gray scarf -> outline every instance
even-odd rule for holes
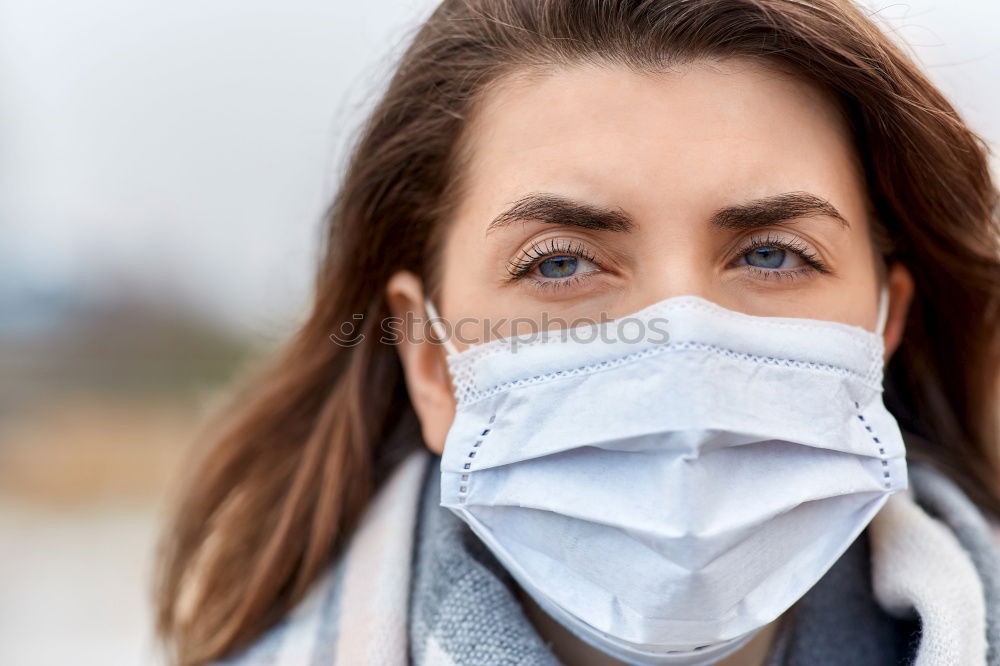
[[[411,449],[406,460],[385,462],[384,469],[390,475],[345,549],[295,608],[248,647],[216,663],[234,666],[555,666],[561,662],[540,637],[519,602],[515,580],[458,516],[439,505],[440,459],[421,446]],[[976,662],[1000,666],[1000,561],[987,522],[964,494],[947,477],[927,466],[909,463],[913,499],[885,506],[876,520],[808,593],[785,614],[772,643],[766,666],[872,666],[914,664],[968,666],[961,654],[972,655]],[[896,608],[891,615],[882,609],[887,597],[891,604],[908,598],[890,585],[898,570],[910,575],[894,581],[920,585],[931,579],[938,587],[923,588],[912,608]],[[933,557],[915,562],[906,558],[915,548]],[[929,549],[935,539],[949,548]],[[895,531],[873,536],[888,525]],[[935,614],[919,616],[918,606]],[[962,618],[979,618],[969,625]]]
[[[433,458],[423,483],[418,517],[409,613],[410,662],[418,666],[440,664],[443,651],[455,666],[555,666],[561,663],[527,618],[516,596],[516,582],[464,522],[447,509],[439,506],[439,457]],[[818,583],[786,613],[770,649],[767,666],[886,665],[913,664],[917,656],[921,630],[919,618],[892,618],[877,604],[872,591],[870,552],[867,533],[863,533]],[[995,648],[1000,642],[1000,629],[997,624],[1000,607],[1000,566],[983,518],[963,494],[944,476],[928,467],[911,464],[911,484],[921,505],[953,529],[963,547],[969,551],[984,584],[987,606],[989,664],[999,664]]]

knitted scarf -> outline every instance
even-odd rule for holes
[[[458,516],[439,505],[439,458],[421,447],[399,463],[373,499],[344,551],[292,612],[246,649],[218,663],[233,666],[404,666],[557,666],[562,663],[533,627],[517,598],[513,578]],[[913,664],[917,666],[1000,666],[1000,560],[987,522],[963,493],[946,477],[931,468],[910,463],[911,490],[891,496],[869,527],[817,584],[783,616],[766,661],[768,666],[867,664]]]

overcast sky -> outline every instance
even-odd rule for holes
[[[266,333],[286,326],[302,312],[311,281],[320,216],[334,192],[344,149],[386,77],[399,47],[436,3],[429,0],[281,0],[171,0],[0,0],[0,324],[9,323],[37,293],[88,294],[126,288],[193,302],[241,330]],[[923,0],[905,3],[869,2],[908,44],[978,133],[996,145],[1000,139],[1000,96],[995,73],[1000,70],[1000,3],[993,0]]]

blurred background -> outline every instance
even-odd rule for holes
[[[283,0],[216,0],[212,2],[132,0],[0,0],[0,665],[159,664],[152,637],[149,595],[153,545],[165,512],[167,492],[183,472],[193,433],[233,375],[278,345],[299,324],[308,303],[323,210],[333,197],[350,140],[384,84],[406,39],[437,3],[433,0]],[[1000,4],[992,0],[922,0],[903,3],[865,2],[896,37],[906,42],[973,128],[995,146],[1000,138],[1000,38]]]

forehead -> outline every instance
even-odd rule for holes
[[[542,190],[584,196],[596,203],[627,206],[636,217],[670,213],[700,215],[726,201],[793,190],[818,191],[849,206],[843,199],[857,198],[862,184],[849,132],[832,97],[817,86],[759,62],[744,60],[695,61],[662,73],[639,73],[623,68],[589,65],[567,67],[525,77],[511,76],[492,89],[478,107],[466,135],[468,155],[464,206],[477,218],[528,192]]]

